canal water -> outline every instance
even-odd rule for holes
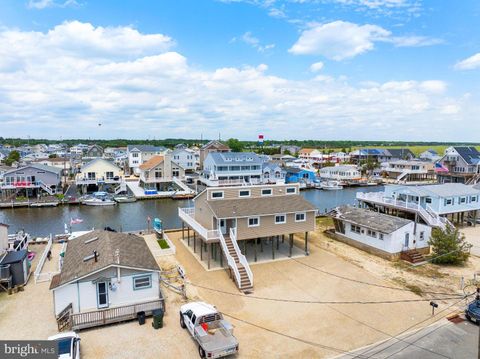
[[[160,218],[163,222],[165,228],[181,228],[181,222],[177,214],[178,207],[187,207],[192,205],[192,200],[157,199],[159,200],[144,200],[131,203],[125,203],[112,206],[99,207],[79,205],[37,208],[26,208],[0,209],[0,223],[10,224],[9,233],[13,233],[22,228],[33,236],[43,236],[64,233],[66,223],[70,230],[70,219],[82,219],[83,223],[72,225],[72,231],[79,231],[94,228],[103,228],[107,226],[119,231],[137,231],[147,228],[147,218]],[[313,189],[300,192],[304,197],[317,207],[321,213],[343,204],[355,204],[355,194],[360,191],[365,192],[383,191],[383,186],[348,188],[342,190],[332,191],[317,190]]]

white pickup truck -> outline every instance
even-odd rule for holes
[[[233,327],[228,321],[224,320],[222,314],[218,312],[214,306],[203,302],[191,302],[180,307],[180,324],[182,328],[187,328],[191,335],[199,343],[199,354],[201,358],[219,358],[234,354],[238,352],[239,345],[237,340],[233,334]]]

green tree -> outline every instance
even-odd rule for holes
[[[18,162],[20,159],[20,154],[18,151],[14,150],[15,151],[11,151],[5,160],[5,164],[8,166],[11,166],[14,162]]]
[[[51,154],[50,153],[49,158],[57,158],[57,154]]]
[[[451,264],[458,265],[466,262],[470,254],[471,244],[465,241],[465,236],[457,230],[459,229],[448,226],[445,230],[434,228],[429,242],[432,248],[432,252],[433,258],[432,262],[438,264]]]
[[[244,146],[239,140],[234,138],[231,138],[226,141],[227,146],[234,152],[242,152],[244,148]]]

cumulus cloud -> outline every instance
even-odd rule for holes
[[[324,65],[324,63],[322,62],[315,62],[317,63],[313,63],[310,67],[310,71],[313,72],[317,72],[323,69]]]
[[[373,50],[376,42],[386,42],[391,43],[398,47],[414,47],[429,46],[441,43],[441,39],[436,39],[423,36],[392,36],[391,32],[379,26],[370,24],[360,25],[345,21],[335,21],[330,23],[320,24],[312,24],[305,30],[301,34],[299,38],[296,42],[289,50],[289,52],[298,55],[321,55],[327,58],[338,61],[354,57],[369,51]]]
[[[449,98],[446,93],[446,84],[434,79],[427,81],[408,81],[352,85],[344,78],[336,78],[326,74],[303,80],[294,80],[270,74],[267,64],[239,67],[223,67],[208,71],[191,65],[186,57],[171,49],[173,41],[167,36],[159,34],[144,34],[130,27],[105,28],[78,22],[60,24],[46,32],[7,30],[0,31],[0,131],[3,137],[25,135],[40,137],[145,138],[146,136],[199,138],[201,134],[212,139],[221,131],[223,136],[232,136],[246,139],[255,137],[260,130],[272,138],[312,138],[313,134],[326,138],[345,138],[426,139],[449,140],[460,122],[472,114],[479,113],[477,108],[465,113],[471,100],[467,98]],[[480,129],[474,122],[470,122],[472,136]],[[432,127],[432,117],[436,122]]]
[[[460,70],[471,70],[480,68],[480,52],[476,54],[471,56],[459,62],[455,65],[455,69]]]

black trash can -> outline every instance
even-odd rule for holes
[[[157,310],[153,310],[152,313],[153,318],[152,325],[155,328],[153,329],[158,329],[163,327],[163,319],[164,313],[163,309],[155,309]]]
[[[137,313],[137,317],[139,325],[141,325],[145,324],[146,316],[144,311],[141,311]]]

